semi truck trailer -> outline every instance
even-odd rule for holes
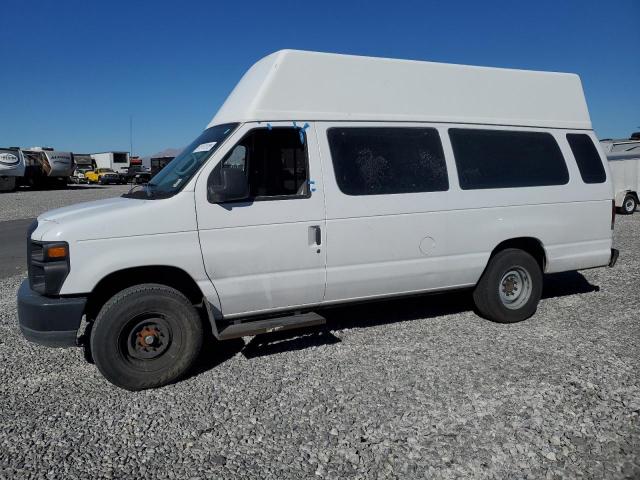
[[[119,174],[126,174],[130,165],[129,152],[103,152],[101,153],[97,153],[91,154],[94,164],[95,169],[110,169]]]

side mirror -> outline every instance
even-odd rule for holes
[[[239,201],[249,198],[249,187],[247,178],[245,172],[241,169],[230,167],[220,169],[221,184],[215,183],[216,174],[210,177],[210,184],[208,189],[210,200],[215,203],[222,203],[232,201]]]

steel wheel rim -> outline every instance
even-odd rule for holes
[[[507,308],[511,310],[517,310],[527,303],[531,296],[532,290],[532,283],[530,274],[523,267],[513,267],[504,273],[498,284],[498,292],[501,303]]]
[[[625,202],[625,208],[627,212],[631,212],[635,210],[635,203],[633,199],[627,199]]]
[[[130,361],[146,361],[159,359],[165,354],[171,345],[173,340],[172,330],[166,320],[156,313],[135,317],[128,325],[126,329],[122,332],[121,341],[125,344],[121,350]]]

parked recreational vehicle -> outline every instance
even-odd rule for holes
[[[56,178],[60,181],[66,182],[70,176],[72,176],[76,166],[74,159],[73,153],[69,152],[65,152],[46,149],[44,152],[50,167],[49,177]]]
[[[95,168],[100,169],[110,169],[119,174],[125,174],[128,170],[130,164],[128,152],[105,152],[99,153],[90,154],[95,164]]]
[[[543,274],[614,265],[612,188],[607,163],[595,137],[579,77],[575,75],[372,58],[285,50],[269,55],[254,65],[244,76],[203,132],[145,186],[119,197],[64,208],[41,214],[28,232],[29,277],[18,290],[19,320],[23,334],[30,340],[52,346],[74,346],[83,314],[91,326],[88,344],[98,370],[115,385],[134,390],[164,385],[184,375],[197,357],[207,330],[220,340],[323,323],[322,309],[336,304],[394,296],[469,288],[480,315],[497,322],[519,322],[534,314],[542,293]]]
[[[50,170],[47,158],[42,150],[28,150],[26,149],[22,151],[25,163],[25,174],[23,180],[24,184],[32,187],[36,187],[44,184]]]
[[[31,148],[22,150],[25,160],[25,172],[24,183],[31,186],[62,185],[67,184],[75,169],[75,161],[71,152],[56,151],[48,147],[33,147]]]
[[[0,192],[12,191],[15,190],[25,172],[25,165],[24,158],[19,148],[15,147],[10,148],[0,148]]]
[[[640,203],[640,139],[631,139],[627,140],[602,140],[601,144],[609,161],[609,166],[612,177],[616,206],[621,213],[628,214],[634,213]]]

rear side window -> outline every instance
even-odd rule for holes
[[[328,139],[337,183],[341,191],[347,195],[371,195],[447,191],[449,186],[443,151],[438,131],[432,128],[368,127],[348,127],[328,129]]]
[[[484,189],[561,185],[569,182],[569,176],[565,161],[554,137],[550,133],[537,132],[467,129],[450,129],[449,133],[455,157],[461,189]]]
[[[576,161],[583,181],[588,184],[595,183],[604,183],[606,179],[606,174],[599,154],[591,138],[585,134],[567,134],[567,139]]]

